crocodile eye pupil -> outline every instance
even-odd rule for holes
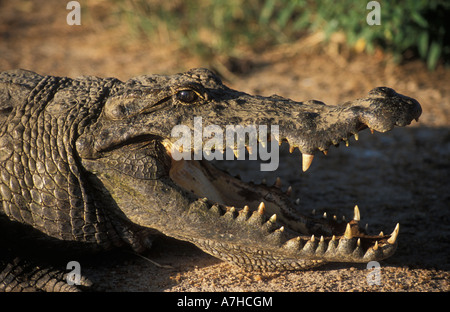
[[[181,101],[186,103],[190,103],[196,100],[197,98],[197,94],[194,92],[190,90],[184,90],[177,93],[177,99]]]

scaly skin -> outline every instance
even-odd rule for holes
[[[292,150],[298,148],[303,156],[303,169],[307,170],[315,152],[325,152],[331,144],[335,145],[366,128],[382,132],[390,130],[395,126],[405,126],[422,114],[419,103],[388,88],[375,88],[364,98],[334,106],[315,101],[297,102],[277,96],[265,97],[248,95],[228,88],[209,70],[195,69],[185,73],[169,76],[154,75],[137,77],[124,82],[109,78],[84,77],[75,79],[44,76],[21,70],[0,73],[0,191],[3,207],[0,211],[0,243],[7,248],[9,255],[21,254],[23,246],[35,245],[36,241],[45,242],[45,248],[106,249],[116,246],[130,245],[139,252],[149,245],[149,234],[157,231],[173,237],[191,242],[210,254],[250,270],[301,270],[327,262],[365,262],[383,259],[392,255],[397,245],[398,225],[391,235],[369,236],[358,225],[360,211],[356,207],[354,220],[348,223],[313,218],[300,214],[294,201],[276,185],[271,187],[246,183],[215,168],[206,160],[174,160],[172,147],[177,139],[170,134],[175,125],[185,125],[194,131],[194,117],[202,117],[203,126],[216,125],[224,129],[226,125],[279,125],[279,143],[288,142]],[[0,289],[14,290],[9,280],[21,280],[15,284],[23,285],[29,276],[18,278],[11,269],[11,257],[0,257]],[[42,248],[40,244],[36,252],[29,252],[24,255],[33,258]],[[14,244],[4,238],[14,232]]]

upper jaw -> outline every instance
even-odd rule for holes
[[[366,97],[344,103],[337,106],[326,105],[317,101],[309,101],[295,107],[291,113],[297,126],[282,133],[282,140],[286,140],[291,147],[298,148],[302,154],[313,154],[318,151],[327,151],[330,145],[337,145],[343,141],[347,143],[350,137],[354,136],[358,140],[358,132],[369,127],[372,131],[385,132],[390,130],[395,126],[405,126],[411,123],[414,119],[418,120],[421,114],[420,104],[415,100],[397,93],[392,89],[384,87],[372,89]]]
[[[316,152],[320,151],[326,154],[331,145],[338,146],[342,141],[348,146],[350,137],[354,136],[358,140],[358,132],[368,128],[372,131],[385,132],[390,130],[395,126],[405,126],[418,119],[422,112],[420,104],[415,100],[397,93],[392,88],[380,87],[370,91],[366,97],[344,103],[336,106],[328,105],[318,101],[295,102],[279,97],[256,97],[229,90],[233,96],[212,97],[211,107],[206,104],[204,108],[208,113],[202,112],[198,107],[195,111],[201,119],[203,128],[212,125],[218,125],[224,129],[229,122],[233,127],[236,123],[244,127],[253,126],[259,127],[262,125],[267,126],[268,135],[261,139],[261,132],[258,133],[258,141],[275,140],[280,144],[285,141],[289,144],[291,153],[298,147],[302,155],[302,168],[305,172],[310,166]],[[194,121],[196,116],[183,114],[182,123],[186,124],[195,135],[196,128]],[[166,136],[163,143],[169,151],[176,139]],[[223,147],[232,149],[237,156],[239,152],[237,144],[228,146],[226,141]],[[217,104],[226,109],[216,112],[209,109]],[[271,130],[272,125],[279,126],[279,132],[275,137]],[[191,146],[195,146],[194,136],[192,136]],[[252,148],[246,144],[247,150]]]

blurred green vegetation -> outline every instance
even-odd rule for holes
[[[211,59],[220,55],[235,56],[241,49],[250,49],[257,51],[282,43],[294,42],[306,34],[323,32],[327,40],[335,33],[344,33],[346,42],[350,48],[371,53],[377,48],[392,54],[397,61],[418,57],[425,61],[429,69],[434,69],[440,60],[448,63],[450,54],[450,0],[418,0],[378,1],[381,8],[381,25],[368,26],[366,19],[371,10],[366,8],[368,1],[356,0],[322,0],[318,1],[304,0],[218,0],[214,1],[200,0],[116,0],[119,18],[127,21],[134,32],[145,36],[159,44],[175,41],[188,52],[206,59]]]

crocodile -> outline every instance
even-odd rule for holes
[[[0,73],[0,193],[2,204],[0,211],[0,289],[5,291],[38,290],[72,290],[78,285],[68,285],[51,260],[70,261],[69,257],[88,250],[95,252],[125,247],[140,253],[151,247],[153,238],[160,234],[193,243],[205,252],[250,271],[272,271],[303,270],[330,262],[359,263],[385,259],[393,254],[397,247],[399,224],[390,235],[372,235],[361,225],[359,208],[355,206],[352,220],[325,219],[302,213],[300,200],[291,198],[292,187],[282,190],[279,179],[271,186],[264,183],[248,182],[219,169],[206,159],[175,159],[177,137],[173,135],[174,126],[181,125],[195,131],[194,117],[202,117],[203,126],[213,125],[223,129],[228,125],[250,126],[255,125],[278,126],[278,137],[269,130],[259,133],[260,147],[265,137],[268,143],[288,143],[291,154],[296,148],[301,152],[303,172],[307,170],[317,152],[327,153],[330,146],[340,144],[364,129],[380,132],[390,131],[394,126],[407,126],[421,115],[421,106],[415,99],[399,94],[389,87],[376,87],[364,97],[337,105],[328,105],[316,100],[297,102],[277,95],[255,96],[228,88],[211,70],[198,68],[174,75],[143,75],[124,82],[117,79],[86,76],[76,78],[45,76],[26,70],[11,70]],[[231,146],[216,149],[223,154],[228,147],[237,152],[236,142]],[[183,152],[194,153],[194,148],[183,147]],[[250,144],[248,137],[245,141],[248,149]]]

